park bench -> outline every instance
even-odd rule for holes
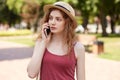
[[[79,34],[77,35],[78,41],[79,41],[85,46],[85,50],[88,52],[98,53],[98,54],[102,52],[103,52],[103,42],[102,41],[98,41],[96,36],[95,35],[85,34]],[[99,44],[98,45],[98,43],[99,43]]]

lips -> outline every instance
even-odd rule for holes
[[[54,27],[50,27],[51,30],[55,30],[57,28]]]

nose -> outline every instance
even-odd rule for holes
[[[55,25],[56,21],[55,23],[55,19],[52,19],[51,22],[52,25]]]

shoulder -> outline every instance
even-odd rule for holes
[[[74,47],[74,51],[77,59],[78,58],[81,56],[84,56],[85,54],[85,49],[83,45],[79,42],[76,42],[75,46]]]

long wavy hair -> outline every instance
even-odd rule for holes
[[[66,44],[67,45],[67,53],[70,53],[73,47],[74,43],[76,41],[76,37],[75,37],[75,28],[78,27],[75,24],[73,24],[73,21],[69,18],[69,16],[65,13],[64,12],[58,9],[56,9],[60,11],[64,19],[65,19],[66,23],[65,23],[65,28],[64,28],[63,34],[64,34],[63,39],[64,41],[63,41],[63,44]],[[56,8],[51,8],[49,11],[45,13],[41,21],[41,26],[43,23],[48,22],[49,19],[49,15],[50,15],[51,11],[55,10]],[[38,39],[41,39],[43,37],[41,36],[41,31],[40,31],[40,34],[38,35]],[[42,30],[40,29],[40,30]]]

